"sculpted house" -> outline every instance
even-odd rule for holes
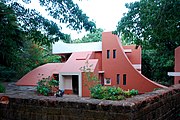
[[[175,61],[174,72],[168,72],[169,77],[170,76],[174,76],[174,84],[180,84],[180,46],[176,48],[175,51]]]
[[[95,74],[99,79],[103,85],[108,86],[113,86],[120,87],[125,90],[132,89],[137,89],[141,93],[149,92],[157,88],[163,88],[166,86],[163,86],[150,80],[141,74],[141,47],[136,48],[136,46],[132,45],[122,46],[121,41],[118,36],[114,35],[110,32],[102,32],[102,42],[84,43],[72,44],[68,44],[60,42],[53,44],[53,54],[60,55],[62,58],[62,63],[49,63],[41,66],[35,69],[28,73],[17,82],[16,85],[23,85],[36,86],[38,81],[49,76],[56,78],[59,82],[59,89],[65,90],[65,94],[76,94],[79,96],[91,96],[88,87],[84,85],[87,83],[85,74],[80,68],[86,65],[87,61],[89,65],[92,65],[91,72]]]

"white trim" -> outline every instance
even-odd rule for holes
[[[59,88],[60,90],[64,90],[64,82],[63,77],[60,73],[59,76]]]
[[[62,54],[67,53],[80,52],[95,51],[102,51],[102,42],[97,42],[81,43],[75,43],[71,44],[65,43],[61,41],[57,41],[59,42],[55,42],[52,46],[52,53],[55,54]]]
[[[98,71],[98,73],[104,73],[104,71]]]
[[[79,80],[78,82],[79,84],[79,96],[82,97],[82,74],[80,72],[78,76]]]
[[[168,72],[168,76],[180,76],[180,72]]]
[[[59,74],[59,89],[60,89],[64,90],[64,86],[63,75],[78,75],[78,83],[79,91],[78,96],[81,97],[82,97],[82,76],[81,72],[62,72],[60,73]]]
[[[131,53],[132,51],[132,49],[124,49],[124,52],[127,53]]]
[[[136,69],[141,69],[141,64],[133,64],[133,67]]]

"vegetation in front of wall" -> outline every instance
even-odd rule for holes
[[[138,94],[138,90],[133,89],[131,90],[125,91],[119,87],[106,86],[102,86],[100,83],[100,79],[99,81],[96,75],[92,73],[92,65],[93,67],[92,63],[91,66],[88,61],[86,61],[85,66],[81,67],[80,70],[84,72],[85,72],[86,77],[87,79],[87,83],[83,84],[89,88],[90,92],[92,98],[108,100],[122,100],[126,98],[128,98],[134,96]]]
[[[6,89],[5,90],[5,86],[3,86],[0,82],[0,93],[4,93]]]
[[[101,86],[103,85],[99,84],[95,86],[90,88],[91,96],[93,98],[99,99],[110,100],[122,100],[126,98],[128,98],[134,96],[138,94],[138,90],[133,89],[131,90],[125,91],[123,90],[119,87]]]
[[[56,87],[58,87],[59,83],[57,80],[51,79],[50,80],[50,76],[49,78],[44,78],[37,83],[38,84],[37,89],[37,93],[45,96],[53,95],[54,94],[54,90],[52,90]]]
[[[92,71],[93,64],[89,64],[89,63],[87,60],[85,63],[85,66],[81,67],[80,70],[85,73],[86,79],[87,77],[87,82],[84,83],[85,86],[89,88],[87,89],[90,89],[100,83],[100,81],[96,75],[92,72],[93,70]]]

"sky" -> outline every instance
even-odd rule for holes
[[[73,0],[75,4],[76,2],[82,10],[90,19],[91,20],[95,21],[96,25],[97,28],[101,28],[105,31],[111,31],[115,30],[118,23],[123,16],[123,12],[124,13],[128,11],[125,6],[125,3],[135,2],[140,0]],[[75,31],[67,29],[65,25],[63,25],[62,28],[62,32],[66,33],[71,35],[72,39],[82,38],[85,34],[87,34],[88,33],[83,30],[80,34]],[[53,18],[49,16],[47,16],[46,11],[39,5],[37,0],[32,0],[32,3],[26,6],[30,8],[36,9],[40,12],[41,12],[43,16],[47,17],[48,19],[53,20]],[[58,21],[54,21],[57,23],[58,23]],[[18,0],[16,1],[20,1],[22,0]]]

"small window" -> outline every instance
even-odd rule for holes
[[[126,74],[123,74],[123,85],[126,85]]]
[[[54,79],[58,81],[59,81],[59,74],[53,74]]]
[[[120,84],[120,74],[117,74],[117,84]]]
[[[107,57],[109,60],[110,56],[110,50],[107,50]]]
[[[113,58],[116,58],[116,50],[113,50]]]
[[[111,79],[110,78],[106,78],[104,81],[104,85],[111,85]]]

